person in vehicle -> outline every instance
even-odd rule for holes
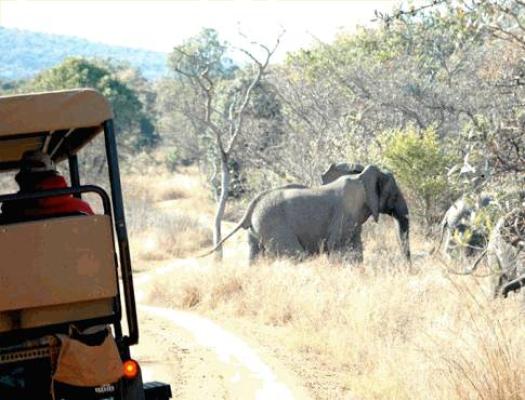
[[[10,201],[2,203],[0,218],[0,223],[10,223],[41,219],[49,217],[75,215],[90,215],[94,214],[92,209],[88,203],[71,195],[64,195],[60,196],[47,197],[39,199]],[[15,179],[20,189],[18,193],[23,194],[55,189],[63,189],[68,187],[67,183],[64,177],[58,173],[49,155],[39,151],[27,151],[22,157],[20,170],[15,177]]]

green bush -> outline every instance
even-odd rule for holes
[[[442,213],[440,206],[448,202],[452,194],[447,179],[447,168],[454,164],[457,160],[447,153],[434,128],[430,127],[420,132],[413,127],[408,127],[407,129],[387,132],[383,134],[380,140],[382,151],[382,159],[385,165],[395,174],[396,178],[406,193],[411,203],[412,209],[429,223],[435,222]]]

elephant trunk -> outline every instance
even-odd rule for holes
[[[398,197],[392,216],[396,219],[398,227],[398,234],[401,246],[401,249],[406,258],[409,263],[411,258],[410,252],[409,239],[409,218],[408,207],[405,200],[402,195]]]

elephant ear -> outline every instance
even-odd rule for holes
[[[379,191],[379,206],[380,210],[385,211],[385,210],[390,211],[396,206],[393,202],[398,196],[402,196],[393,176],[391,173],[382,173],[379,177],[378,187]]]
[[[375,222],[378,222],[379,214],[379,200],[378,181],[382,172],[376,167],[372,165],[368,165],[359,176],[360,181],[363,183],[365,189],[366,203],[371,212]]]

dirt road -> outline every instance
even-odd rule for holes
[[[309,398],[305,390],[296,382],[296,378],[260,349],[253,349],[239,337],[225,330],[212,321],[191,313],[140,304],[139,313],[141,332],[140,345],[134,349],[134,356],[142,363],[144,380],[159,380],[171,383],[174,399],[270,399],[274,400],[303,399]],[[136,279],[138,303],[144,302],[144,291],[155,275],[169,274],[170,269],[177,268],[176,263],[151,273],[144,273]]]

